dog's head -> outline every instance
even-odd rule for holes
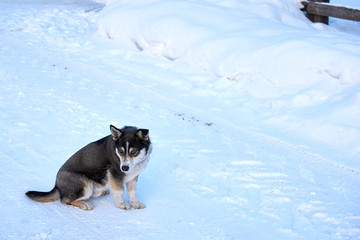
[[[149,136],[149,129],[140,129],[133,127],[126,126],[121,129],[119,129],[112,125],[110,125],[110,129],[112,137],[115,142],[115,150],[116,154],[120,160],[120,170],[125,173],[130,173],[137,164],[147,160],[151,152],[151,144]]]

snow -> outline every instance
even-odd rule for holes
[[[207,87],[216,92],[226,92],[227,97],[237,98],[246,96],[260,101],[258,110],[267,112],[271,115],[265,123],[309,136],[327,144],[349,150],[354,154],[359,154],[359,142],[354,139],[360,137],[358,121],[359,110],[355,110],[358,114],[348,114],[346,126],[353,127],[350,132],[336,124],[325,121],[331,117],[323,114],[318,120],[314,115],[309,123],[303,123],[303,113],[309,109],[326,108],[333,112],[340,111],[353,112],[353,103],[358,102],[357,92],[352,90],[359,84],[360,78],[359,58],[360,50],[357,36],[347,35],[340,32],[324,31],[325,25],[309,23],[293,1],[223,1],[202,3],[197,1],[152,1],[137,0],[133,1],[115,1],[108,4],[100,15],[99,22],[100,32],[104,37],[134,45],[139,49],[150,54],[185,63],[191,66],[200,68],[221,79],[215,85],[212,79],[202,82],[201,88]],[[242,108],[242,101],[231,102],[232,108]],[[341,111],[336,108],[341,104]],[[227,90],[234,87],[234,91]],[[235,102],[241,102],[240,106]],[[326,106],[331,102],[331,106]]]
[[[332,19],[329,26],[310,23],[298,9],[298,0],[209,0],[205,1],[137,0],[128,1],[106,0],[95,2],[88,0],[47,1],[43,0],[0,1],[0,135],[0,190],[1,239],[360,239],[359,185],[360,175],[360,109],[360,51],[358,23]],[[28,190],[49,190],[53,187],[58,169],[73,153],[86,144],[109,134],[109,123],[117,126],[134,125],[149,129],[154,148],[148,167],[139,177],[138,198],[147,205],[146,209],[125,211],[116,208],[111,195],[91,200],[95,210],[85,211],[56,202],[45,204],[30,201],[23,193]],[[343,4],[356,7],[357,1],[348,0]]]
[[[344,31],[349,32],[358,36],[360,36],[360,26],[359,22],[343,20],[342,19],[330,18],[329,20],[332,26],[341,31]],[[360,3],[359,1],[345,0],[332,0],[330,5],[336,5],[343,6],[349,8],[356,9],[360,9]]]

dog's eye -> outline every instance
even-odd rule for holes
[[[120,155],[124,155],[125,153],[126,152],[122,149],[120,149],[119,152]]]
[[[136,150],[131,150],[130,154],[133,156],[136,156],[138,153],[138,151]]]

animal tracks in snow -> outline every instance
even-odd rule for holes
[[[210,119],[214,124],[212,128],[206,128],[203,124],[201,130],[204,137],[198,137],[196,141],[182,141],[180,159],[184,159],[184,165],[179,164],[173,172],[179,178],[188,180],[180,180],[180,184],[187,184],[195,198],[201,201],[211,200],[235,212],[234,218],[240,222],[246,219],[251,222],[261,218],[263,222],[270,222],[277,228],[276,232],[295,237],[305,228],[312,232],[312,236],[323,236],[318,232],[326,232],[332,228],[330,235],[343,234],[349,229],[348,236],[355,235],[357,230],[353,229],[357,221],[352,219],[348,224],[340,225],[348,220],[347,213],[342,213],[344,194],[344,178],[349,180],[349,184],[358,178],[357,170],[340,165],[302,148],[272,137],[249,131],[231,124],[217,117],[212,117],[202,113],[194,119]],[[184,131],[185,136],[193,136],[192,132]],[[184,125],[193,123],[185,120]],[[203,150],[202,145],[211,150]],[[328,198],[330,192],[334,199]],[[350,202],[354,207],[356,206],[356,202]],[[217,138],[217,142],[208,140]],[[325,177],[323,171],[328,172]],[[196,122],[207,122],[202,120]],[[197,167],[197,163],[202,167]]]

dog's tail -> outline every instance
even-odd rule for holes
[[[52,202],[60,199],[60,195],[59,190],[55,187],[49,192],[43,192],[33,191],[29,191],[25,193],[29,198],[35,201],[40,202],[46,203],[47,202]]]

